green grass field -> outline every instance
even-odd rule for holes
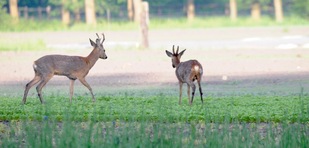
[[[187,98],[184,98],[182,105],[178,105],[178,99],[175,97],[169,97],[164,95],[144,97],[134,97],[123,95],[125,96],[112,96],[98,97],[97,102],[93,103],[88,97],[77,96],[71,104],[66,97],[60,96],[47,96],[45,104],[41,105],[37,98],[29,98],[26,105],[21,105],[21,98],[13,98],[1,97],[2,103],[0,110],[0,120],[4,121],[9,120],[27,120],[40,121],[46,118],[52,120],[61,121],[65,120],[66,116],[70,116],[69,120],[80,121],[86,121],[90,120],[101,121],[112,121],[116,120],[131,121],[170,122],[198,122],[202,121],[217,122],[231,122],[235,121],[244,122],[287,122],[291,123],[298,122],[306,123],[309,119],[308,112],[309,96],[258,96],[248,95],[242,96],[206,97],[202,106],[199,96],[195,97],[193,105],[189,106],[187,102]]]
[[[21,105],[21,97],[1,97],[0,116],[0,146],[5,147],[98,147],[103,145],[107,147],[201,147],[296,147],[307,147],[309,142],[308,138],[309,124],[309,98],[308,94],[304,94],[285,96],[263,96],[259,95],[227,96],[209,96],[204,99],[204,104],[202,105],[199,97],[196,97],[192,106],[188,105],[185,97],[182,105],[178,105],[178,98],[174,96],[168,96],[163,94],[140,97],[132,96],[127,93],[122,94],[98,97],[95,103],[91,101],[90,96],[78,96],[73,99],[73,103],[70,103],[67,97],[55,95],[49,95],[45,96],[46,103],[41,105],[38,98],[34,97],[28,98],[26,105]]]

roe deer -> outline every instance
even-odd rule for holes
[[[179,104],[181,104],[182,92],[182,87],[183,83],[187,83],[188,90],[187,91],[189,103],[191,106],[193,101],[195,92],[195,86],[194,81],[197,80],[198,85],[202,103],[203,103],[203,100],[202,95],[203,95],[201,87],[201,80],[203,72],[203,69],[201,64],[196,60],[191,60],[183,62],[180,62],[180,59],[186,49],[185,49],[179,53],[178,54],[179,49],[179,45],[177,48],[177,50],[175,54],[174,46],[173,44],[173,53],[170,52],[166,50],[167,57],[168,56],[172,58],[172,67],[175,68],[176,66],[176,70],[175,72],[179,82],[179,88],[180,92],[179,97]],[[190,102],[190,99],[190,86],[192,89],[192,98]]]
[[[92,52],[86,57],[77,56],[57,55],[47,55],[40,58],[34,62],[33,67],[35,73],[35,77],[26,85],[24,93],[23,102],[25,105],[28,92],[31,87],[39,82],[36,88],[41,103],[43,103],[43,98],[41,93],[42,89],[47,83],[54,75],[60,75],[68,77],[71,81],[70,86],[70,102],[72,102],[73,90],[74,81],[77,79],[86,87],[88,88],[92,96],[93,101],[96,101],[93,94],[92,89],[85,79],[89,71],[94,65],[99,58],[104,59],[108,59],[104,49],[103,44],[105,37],[102,33],[103,38],[101,43],[101,39],[97,33],[97,37],[96,42],[92,41],[89,37],[90,43],[93,48]]]

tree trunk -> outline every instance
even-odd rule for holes
[[[148,2],[142,2],[141,8],[140,19],[141,38],[141,47],[144,48],[148,48],[149,46],[148,36],[149,16],[149,6]]]
[[[10,14],[13,19],[17,21],[18,21],[19,17],[18,8],[18,0],[9,0],[9,4]]]
[[[70,12],[65,8],[66,0],[62,0],[62,23],[65,25],[69,25],[70,21]]]
[[[259,2],[255,2],[252,4],[251,11],[251,16],[253,20],[258,21],[260,20],[261,14],[260,6]]]
[[[96,20],[95,7],[94,0],[85,0],[85,7],[86,23],[89,25],[96,25]]]
[[[134,22],[139,23],[140,21],[141,7],[141,0],[133,0],[134,14]]]
[[[46,7],[47,19],[50,19],[51,6],[48,6]]]
[[[187,2],[187,17],[188,21],[190,21],[194,20],[195,15],[195,11],[194,0],[187,0],[188,4]]]
[[[276,21],[280,23],[281,22],[283,21],[283,17],[282,4],[282,0],[274,0],[275,15]]]
[[[134,16],[133,11],[133,0],[127,0],[127,5],[128,15],[128,19],[131,21],[133,21],[134,18],[132,17],[134,17],[133,14]]]
[[[230,0],[230,18],[232,21],[236,21],[237,19],[237,4],[236,0]]]

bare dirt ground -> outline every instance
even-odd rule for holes
[[[88,82],[94,89],[98,91],[105,88],[112,88],[116,89],[121,88],[171,88],[174,90],[178,89],[178,83],[173,69],[171,65],[171,60],[165,55],[165,50],[171,50],[173,44],[180,45],[180,49],[187,49],[181,60],[198,59],[204,68],[203,84],[203,88],[206,92],[218,94],[229,92],[230,93],[276,93],[274,94],[298,93],[303,86],[305,92],[309,93],[309,48],[306,47],[309,42],[309,27],[293,27],[289,28],[271,27],[268,28],[236,28],[187,30],[152,30],[150,33],[150,39],[151,49],[143,50],[136,49],[135,45],[138,40],[138,33],[135,31],[107,31],[105,47],[108,58],[107,60],[98,60],[96,64],[91,70],[87,78]],[[28,51],[16,52],[0,52],[0,85],[1,93],[6,93],[10,94],[17,93],[21,94],[25,86],[33,77],[34,73],[32,67],[32,62],[42,56],[48,54],[61,54],[86,56],[90,53],[91,49],[88,42],[88,38],[96,38],[94,32],[32,32],[28,33],[0,33],[0,38],[5,37],[17,40],[22,39],[42,39],[49,46],[57,48],[46,51],[38,51],[32,52]],[[54,77],[47,87],[61,86],[68,87],[69,82],[67,78],[61,77]],[[79,82],[74,85],[81,85]]]

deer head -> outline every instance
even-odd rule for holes
[[[93,41],[89,38],[91,46],[95,49],[97,49],[99,52],[99,58],[103,59],[107,59],[107,54],[106,56],[105,50],[103,44],[103,43],[105,40],[105,35],[102,33],[103,38],[101,43],[101,39],[97,33],[96,34],[98,38],[97,37],[96,42]]]
[[[172,61],[172,66],[173,68],[177,67],[180,62],[180,59],[183,54],[184,53],[186,49],[185,49],[179,53],[178,54],[179,50],[179,46],[177,46],[177,49],[175,54],[174,44],[172,49],[173,51],[173,53],[170,52],[166,50],[166,53],[168,57],[171,57]]]

